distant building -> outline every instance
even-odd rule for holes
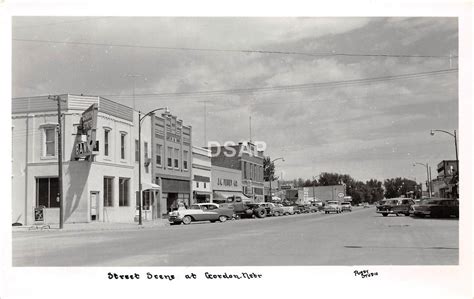
[[[438,174],[436,179],[432,180],[431,184],[432,184],[434,196],[436,197],[447,198],[458,197],[458,192],[459,188],[458,181],[458,177],[457,160],[444,160],[437,164],[437,170]]]
[[[212,202],[212,190],[211,157],[211,151],[208,149],[192,146],[192,168],[193,184],[192,188],[193,198],[192,202],[197,203]]]
[[[345,185],[334,185],[330,186],[322,186],[306,187],[302,187],[294,189],[281,190],[285,192],[285,199],[290,202],[297,203],[308,203],[314,200],[319,200],[324,202],[332,200],[338,200],[343,201],[348,200],[346,194]]]
[[[240,170],[242,183],[242,193],[253,201],[258,202],[264,202],[264,180],[263,161],[264,159],[263,152],[257,150],[256,146],[252,143],[242,143],[242,142],[237,145],[227,146],[220,146],[210,147],[212,154],[212,165],[231,169]]]

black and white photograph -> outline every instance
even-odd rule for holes
[[[8,272],[52,275],[72,275],[71,270],[94,274],[95,283],[111,289],[118,283],[137,289],[151,280],[169,297],[177,279],[181,288],[224,280],[231,297],[246,293],[238,285],[265,283],[271,294],[293,294],[282,285],[283,278],[269,279],[277,273],[327,273],[334,280],[343,268],[351,286],[359,290],[358,282],[377,284],[377,280],[403,279],[383,271],[405,271],[419,279],[446,275],[449,288],[434,284],[418,285],[417,293],[425,289],[442,297],[466,298],[466,280],[455,278],[472,266],[471,237],[462,238],[472,233],[471,200],[472,127],[469,92],[465,91],[460,78],[471,78],[471,61],[463,65],[461,38],[463,17],[450,13],[428,16],[377,15],[331,16],[304,14],[283,16],[163,15],[158,12],[151,15],[77,14],[11,13],[8,30],[11,43],[9,78],[5,85],[12,89],[3,107],[10,123],[11,150],[3,165],[11,165],[4,186],[11,188],[4,226],[9,236]],[[300,297],[324,288],[324,278],[288,282]],[[389,296],[396,296],[396,280]]]

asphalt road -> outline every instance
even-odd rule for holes
[[[56,231],[13,232],[13,266],[262,266],[319,265],[458,265],[459,245],[458,239],[459,223],[457,219],[424,219],[401,216],[383,217],[375,212],[375,207],[365,209],[361,208],[341,214],[330,214],[318,213],[259,219],[246,219],[216,223],[203,222],[177,226],[159,227],[138,230],[66,232]]]

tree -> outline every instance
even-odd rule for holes
[[[384,194],[386,198],[392,198],[399,197],[403,195],[405,195],[410,191],[416,191],[417,189],[417,185],[415,181],[404,178],[398,177],[396,178],[386,179],[384,182],[385,194]]]
[[[271,162],[270,157],[265,157],[263,162],[264,172],[264,179],[265,181],[269,181],[274,179],[275,167],[273,162]]]
[[[379,181],[375,179],[372,179],[366,182],[367,190],[369,193],[369,198],[368,202],[371,203],[377,202],[384,198],[384,190],[382,186],[382,182]]]

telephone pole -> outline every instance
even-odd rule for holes
[[[57,101],[58,115],[58,124],[57,128],[58,132],[58,174],[59,196],[59,229],[63,229],[64,221],[64,212],[63,189],[63,173],[62,168],[63,170],[62,147],[62,123],[61,104],[61,100],[60,96],[50,96],[47,98]]]

